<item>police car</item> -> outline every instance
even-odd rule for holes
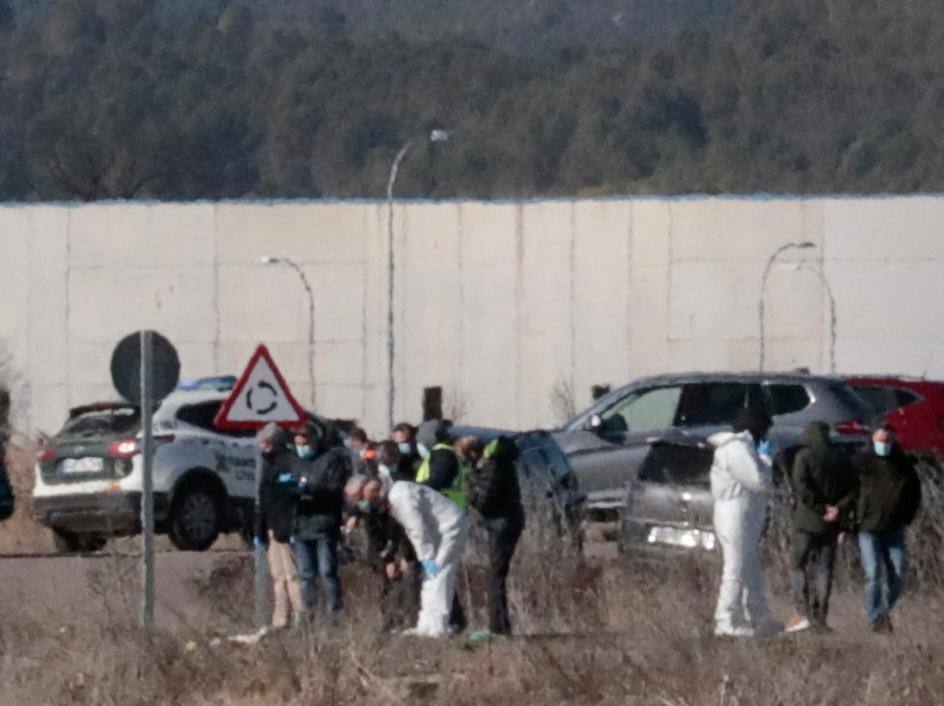
[[[166,533],[177,549],[198,551],[208,549],[222,532],[238,532],[250,537],[255,495],[255,447],[253,431],[222,431],[213,426],[216,415],[236,380],[229,376],[202,379],[182,386],[163,400],[153,417],[154,448],[153,477],[156,532]],[[140,530],[140,505],[142,490],[142,458],[140,452],[140,409],[125,402],[108,402],[73,408],[65,425],[37,454],[33,508],[38,521],[52,529],[58,550],[65,552],[101,550],[109,537],[137,534]],[[316,429],[323,433],[326,422],[313,417]]]

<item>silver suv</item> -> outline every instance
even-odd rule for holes
[[[748,406],[758,406],[767,410],[775,421],[769,437],[776,448],[786,449],[794,445],[806,425],[813,420],[830,423],[836,442],[860,444],[866,440],[875,413],[841,378],[792,373],[683,373],[641,379],[608,394],[569,421],[555,436],[569,458],[582,490],[588,494],[588,510],[596,514],[612,515],[624,503],[627,485],[635,479],[654,441],[680,442],[703,440],[713,432],[729,428],[740,410]]]

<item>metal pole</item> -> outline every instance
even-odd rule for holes
[[[153,354],[152,331],[142,331],[140,336],[141,354],[140,383],[142,438],[141,447],[143,476],[141,506],[142,556],[141,572],[143,588],[143,597],[141,605],[141,625],[148,630],[153,627],[155,590],[154,558],[153,471],[153,397],[152,393],[153,367],[152,355]]]
[[[387,186],[388,218],[387,268],[388,300],[387,323],[388,402],[387,417],[387,430],[392,429],[394,424],[395,382],[394,368],[395,360],[395,335],[394,330],[395,308],[394,304],[395,286],[394,282],[395,277],[394,221],[393,198],[394,188],[400,164],[416,140],[411,140],[402,147],[393,161]]]
[[[294,269],[300,278],[309,300],[309,332],[308,371],[310,387],[310,398],[312,410],[316,410],[315,367],[315,300],[313,290],[302,268],[292,260],[284,259],[284,262]]]
[[[268,624],[268,615],[267,594],[269,574],[267,565],[265,545],[256,546],[254,541],[253,557],[254,567],[254,608],[255,626],[259,631]],[[261,512],[261,501],[260,492],[262,473],[262,453],[257,443],[255,447],[256,477],[254,506],[256,515]]]
[[[769,275],[773,265],[779,256],[784,252],[790,249],[808,249],[816,246],[810,242],[806,242],[800,243],[792,242],[780,246],[770,257],[767,262],[762,278],[760,295],[758,307],[759,311],[759,370],[764,371],[765,364],[766,342],[765,319],[765,294]]]

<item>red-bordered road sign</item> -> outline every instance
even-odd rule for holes
[[[260,344],[253,355],[229,397],[223,404],[214,420],[215,426],[221,429],[240,430],[258,429],[273,421],[288,428],[306,420],[306,414],[293,395],[265,345]]]

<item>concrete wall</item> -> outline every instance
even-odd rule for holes
[[[691,369],[748,369],[758,367],[758,302],[762,272],[769,255],[785,241],[813,241],[817,249],[786,253],[771,273],[767,293],[767,367],[829,370],[830,319],[822,272],[837,299],[837,368],[843,372],[883,371],[944,376],[944,356],[937,304],[944,299],[944,197],[899,197],[867,199],[757,199],[705,198],[489,203],[401,203],[395,207],[397,418],[417,419],[423,386],[443,385],[447,411],[468,422],[523,427],[554,424],[561,416],[551,391],[574,389],[577,407],[588,404],[590,384],[625,382],[644,374]],[[325,414],[360,418],[374,434],[382,432],[386,414],[386,204],[286,202],[280,203],[40,205],[0,207],[0,282],[0,372],[15,391],[21,426],[53,432],[72,405],[114,397],[107,369],[112,348],[123,335],[145,326],[163,332],[178,346],[185,376],[239,372],[258,341],[267,343],[300,400],[310,400],[307,370],[308,308],[298,276],[286,267],[259,264],[261,255],[291,258],[307,272],[316,293],[316,405]]]

